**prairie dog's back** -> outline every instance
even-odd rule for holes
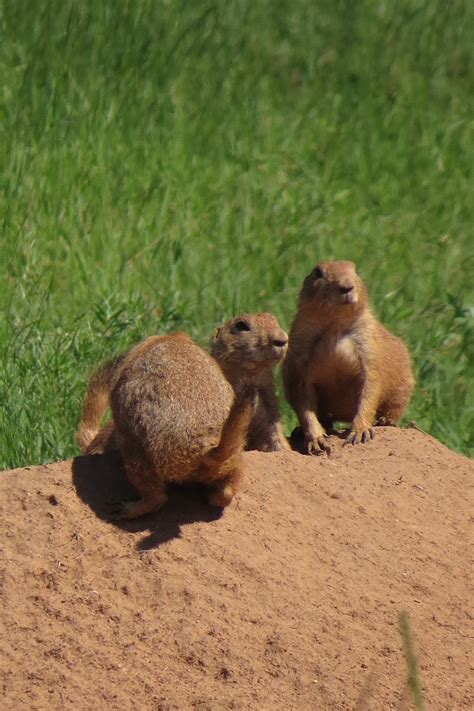
[[[176,477],[182,478],[188,471],[192,471],[203,452],[216,444],[233,400],[232,388],[223,377],[218,365],[212,358],[186,336],[178,334],[173,336],[153,337],[138,346],[129,353],[118,381],[111,394],[111,406],[116,429],[122,441],[138,441],[152,461],[158,461],[163,475],[170,479]]]

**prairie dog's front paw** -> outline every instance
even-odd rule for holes
[[[331,452],[331,449],[327,442],[325,430],[321,429],[318,433],[312,433],[306,436],[303,427],[298,426],[293,429],[289,440],[291,449],[302,454],[307,454],[315,456],[319,456],[325,453],[329,456]]]
[[[318,427],[310,430],[305,433],[305,449],[308,454],[318,456],[325,453],[329,456],[331,452],[331,449],[327,442],[327,435],[325,430],[318,422]]]
[[[356,424],[354,421],[350,430],[348,434],[345,439],[344,445],[350,444],[354,445],[360,443],[365,443],[369,441],[375,437],[375,432],[372,426],[364,424]]]
[[[314,438],[311,438],[306,441],[307,454],[314,455],[318,456],[324,454],[330,455],[331,451],[331,448],[327,442],[326,435],[322,435]]]

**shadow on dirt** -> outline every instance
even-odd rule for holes
[[[211,522],[221,517],[223,510],[208,505],[206,487],[196,484],[180,486],[171,486],[168,491],[169,499],[163,508],[157,512],[131,521],[114,521],[107,512],[108,505],[112,500],[123,499],[138,499],[139,495],[136,490],[128,481],[124,472],[118,451],[102,455],[77,456],[72,462],[72,479],[78,495],[94,512],[98,517],[126,531],[133,532],[148,531],[149,535],[142,539],[136,547],[140,550],[148,550],[159,546],[168,541],[181,536],[181,526],[198,521]]]

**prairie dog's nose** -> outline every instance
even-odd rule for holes
[[[288,339],[286,333],[282,332],[281,332],[273,337],[273,344],[277,346],[283,347],[287,345]]]
[[[346,294],[353,290],[354,286],[355,285],[349,284],[347,285],[341,285],[340,284],[339,289],[342,294]]]

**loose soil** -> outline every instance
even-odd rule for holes
[[[106,501],[131,493],[115,456],[94,456],[5,472],[0,475],[2,541],[1,610],[2,636],[2,709],[225,710],[413,709],[398,620],[402,610],[409,613],[428,709],[473,709],[474,697],[469,655],[474,640],[469,590],[469,522],[474,462],[453,452],[420,431],[380,428],[373,443],[342,448],[340,439],[333,438],[333,456],[312,458],[292,452],[269,454],[254,452],[245,454],[246,476],[241,492],[223,514],[207,505],[203,490],[196,488],[173,489],[169,502],[160,512],[126,524],[111,523],[103,512]]]

